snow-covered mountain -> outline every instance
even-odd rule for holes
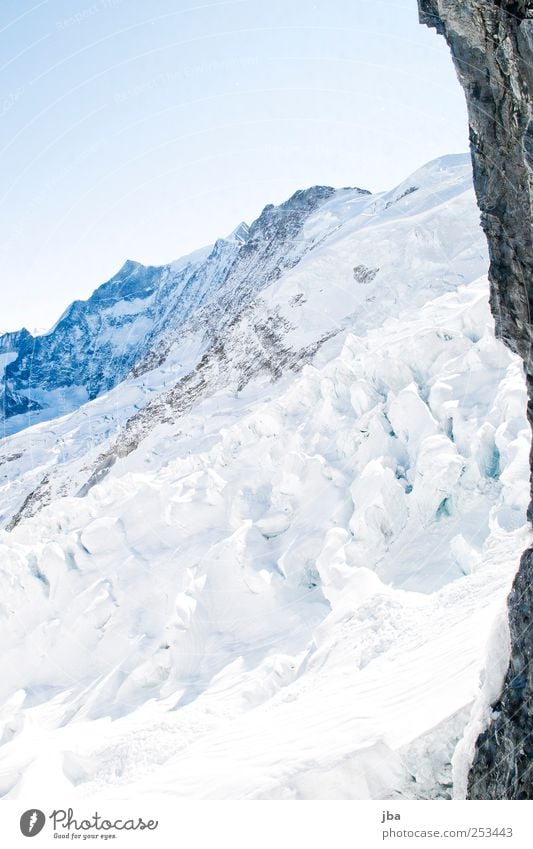
[[[149,267],[128,260],[116,275],[97,289],[89,299],[72,303],[50,332],[35,338],[26,331],[0,336],[0,350],[7,349],[14,356],[4,365],[3,418],[11,421],[5,427],[5,432],[12,432],[69,411],[115,386],[136,366],[138,371],[160,362],[186,322],[202,308],[212,309],[214,301],[228,315],[228,299],[236,310],[285,270],[295,265],[327,232],[327,227],[313,234],[303,232],[307,219],[328,200],[369,194],[359,189],[336,192],[331,188],[318,186],[305,191],[298,191],[286,202],[277,207],[268,205],[250,228],[243,223],[227,238],[167,266]],[[214,326],[220,331],[221,320]]]
[[[73,304],[47,336],[0,339],[5,374],[5,437],[0,443],[0,574],[5,671],[0,687],[0,792],[11,799],[48,791],[120,797],[162,792],[196,798],[446,798],[464,793],[468,759],[506,666],[505,599],[524,542],[529,440],[520,362],[495,339],[487,299],[487,259],[466,155],[431,162],[392,191],[373,196],[358,189],[309,188],[193,256],[156,270],[129,263],[86,302]]]

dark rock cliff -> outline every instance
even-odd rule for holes
[[[482,224],[488,240],[490,259],[491,304],[498,336],[523,359],[529,395],[528,415],[533,426],[532,215],[533,124],[531,110],[531,94],[533,87],[533,0],[418,0],[421,22],[433,27],[446,38],[467,100],[474,179]],[[500,700],[494,707],[494,719],[478,740],[469,779],[468,796],[473,799],[533,799],[533,751],[532,610],[533,549],[529,549],[522,557],[508,602],[511,643],[511,657]]]

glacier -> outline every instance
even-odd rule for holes
[[[5,669],[0,686],[0,794],[9,800],[65,791],[72,797],[132,798],[167,795],[181,798],[312,799],[463,799],[476,736],[488,720],[509,659],[505,601],[525,542],[529,438],[521,362],[495,338],[488,302],[487,253],[473,191],[469,156],[457,155],[434,160],[388,193],[315,186],[263,211],[256,222],[175,263],[157,269],[129,261],[87,301],[72,304],[49,333],[37,338],[25,331],[0,337],[5,437],[0,442],[0,623]]]

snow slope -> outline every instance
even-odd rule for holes
[[[307,363],[325,341],[350,329],[360,333],[409,306],[421,305],[437,293],[454,290],[460,282],[473,280],[485,271],[487,263],[485,239],[480,231],[467,156],[440,159],[420,170],[394,191],[371,197],[357,189],[336,191],[320,187],[299,192],[279,207],[267,207],[242,239],[242,227],[227,240],[219,240],[199,270],[189,259],[174,265],[185,270],[187,285],[157,294],[164,308],[137,354],[129,379],[108,395],[82,407],[75,417],[56,421],[52,427],[31,428],[32,461],[24,449],[28,439],[24,434],[3,440],[0,457],[6,464],[2,521],[4,525],[35,513],[43,505],[60,496],[82,492],[109,470],[118,455],[129,453],[157,421],[177,418],[200,398],[227,384],[241,389],[259,373],[269,373],[274,379]],[[7,432],[26,426],[30,416],[16,415],[5,420]],[[68,325],[54,343],[65,358],[64,338],[69,338]],[[106,284],[86,304],[93,311]],[[75,402],[77,387],[69,387],[68,404]],[[52,391],[66,404],[64,386]],[[53,407],[30,414],[37,417],[53,413]],[[56,367],[47,365],[52,375]]]
[[[505,599],[524,544],[529,440],[520,362],[494,338],[487,298],[486,257],[466,157],[446,157],[420,170],[394,191],[376,197],[342,190],[329,196],[285,237],[297,242],[281,273],[252,276],[249,268],[172,332],[136,365],[126,381],[65,417],[33,426],[2,441],[1,511],[6,529],[0,532],[1,635],[5,667],[0,686],[0,792],[7,798],[43,797],[43,775],[51,798],[61,789],[73,795],[129,798],[163,793],[185,798],[446,798],[463,793],[470,748],[506,665]]]

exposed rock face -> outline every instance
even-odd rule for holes
[[[533,744],[531,707],[532,679],[532,662],[533,589],[531,578],[533,571],[533,549],[528,549],[524,554],[508,601],[512,654],[500,701],[494,705],[495,717],[492,723],[480,736],[477,742],[475,760],[469,776],[469,797],[473,799],[531,799],[533,782]]]
[[[315,238],[304,236],[304,226],[310,216],[333,197],[355,192],[361,195],[370,194],[364,189],[334,189],[324,185],[298,191],[280,206],[269,204],[249,228],[243,223],[227,238],[217,240],[214,245],[168,265],[152,267],[128,260],[116,275],[97,289],[87,301],[73,301],[49,333],[34,338],[26,330],[0,335],[0,422],[17,417],[16,423],[10,422],[10,433],[43,419],[30,415],[34,411],[51,411],[48,418],[67,413],[89,399],[93,399],[120,383],[132,371],[137,376],[161,364],[187,321],[204,309],[208,317],[213,313],[213,302],[218,299],[220,313],[234,313],[234,303],[248,299],[299,262],[313,246]]]
[[[529,394],[529,418],[533,425],[533,367],[532,212],[533,126],[530,95],[533,90],[533,4],[527,0],[419,0],[420,20],[444,35],[450,47],[456,69],[467,99],[475,187],[490,254],[491,305],[496,324],[496,333],[523,358]],[[531,630],[532,610],[533,549],[524,553],[508,602],[511,639],[511,658],[500,702],[494,706],[497,716],[479,739],[469,779],[469,797],[475,799],[533,799],[532,757],[533,753],[533,695],[531,661],[533,635]]]

